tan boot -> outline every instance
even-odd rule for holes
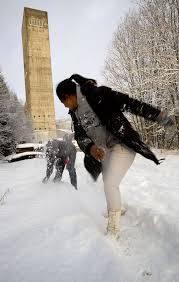
[[[120,224],[121,210],[113,211],[109,210],[108,215],[107,233],[107,234],[112,236],[113,237],[118,238],[119,236],[120,228]]]
[[[126,214],[127,210],[127,208],[123,207],[121,207],[121,216],[124,216]],[[105,211],[102,213],[103,217],[107,219],[109,215],[107,214],[109,214],[108,211]]]

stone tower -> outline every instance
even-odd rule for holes
[[[22,40],[23,44],[24,66],[25,83],[26,93],[26,110],[32,121],[35,134],[34,139],[37,142],[42,142],[56,136],[56,126],[55,117],[54,102],[52,80],[51,62],[50,51],[49,35],[48,24],[48,17],[47,12],[39,10],[28,8],[24,8],[23,22],[22,27]]]

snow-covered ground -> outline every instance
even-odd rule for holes
[[[7,282],[85,282],[133,282],[137,281],[174,282],[179,282],[179,155],[167,155],[164,163],[158,166],[138,155],[128,174],[121,185],[123,202],[127,209],[127,213],[122,217],[121,228],[121,236],[118,242],[113,241],[104,235],[107,220],[101,215],[105,209],[105,202],[101,177],[95,185],[82,166],[82,153],[78,153],[76,166],[78,175],[79,191],[75,190],[70,184],[67,171],[65,171],[62,183],[55,185],[52,181],[45,185],[40,182],[45,174],[45,159],[26,160],[14,163],[0,163],[0,282]]]

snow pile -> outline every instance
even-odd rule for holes
[[[26,152],[14,154],[8,156],[4,158],[4,160],[10,162],[18,160],[31,158],[35,157],[39,158],[37,157],[45,157],[45,154],[43,152],[33,151],[32,152],[30,151],[28,152]]]
[[[0,241],[0,281],[17,282],[21,281],[30,282],[35,281],[52,282],[85,282],[135,282],[146,281],[161,282],[178,281],[179,271],[178,267],[179,257],[179,176],[178,172],[179,162],[179,156],[171,155],[167,156],[165,162],[159,166],[155,166],[152,162],[138,156],[128,174],[121,185],[122,196],[127,212],[122,218],[121,227],[121,236],[119,242],[114,242],[104,235],[107,220],[101,215],[105,209],[105,203],[101,176],[98,182],[94,184],[90,177],[83,168],[82,160],[83,154],[78,152],[76,165],[78,176],[79,189],[77,192],[70,184],[69,177],[66,170],[62,182],[55,185],[52,181],[45,185],[40,182],[45,175],[46,165],[45,159],[35,159],[12,163],[0,163],[0,220],[1,224]]]
[[[22,143],[24,144],[19,144],[15,147],[18,149],[25,148],[29,149],[27,148],[32,148],[36,149],[43,148],[45,146],[45,142],[44,144],[36,143]]]

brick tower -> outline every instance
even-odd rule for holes
[[[24,66],[25,83],[26,93],[26,110],[32,121],[35,134],[33,139],[37,142],[42,142],[56,136],[56,126],[55,117],[54,102],[52,80],[51,62],[50,51],[49,35],[48,24],[48,17],[47,12],[39,10],[28,8],[24,8],[23,22],[22,27],[22,40],[23,44]]]

